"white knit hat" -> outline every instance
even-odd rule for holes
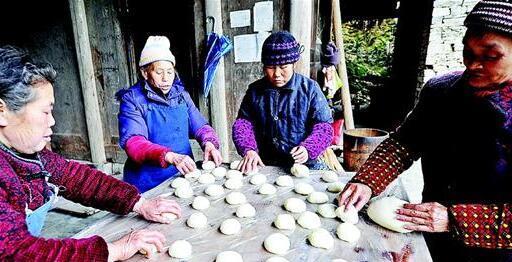
[[[170,49],[170,42],[168,38],[164,36],[149,36],[142,51],[139,63],[139,67],[147,65],[156,61],[170,61],[175,67],[175,58]]]

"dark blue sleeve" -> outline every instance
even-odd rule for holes
[[[251,113],[255,111],[255,109],[252,102],[253,98],[251,87],[249,87],[249,88],[244,96],[239,109],[237,119],[240,118],[248,120],[254,120],[253,114]]]
[[[126,92],[121,98],[120,105],[120,109],[118,114],[119,140],[119,145],[124,149],[129,138],[133,136],[142,136],[148,139],[148,131],[145,120],[143,114],[141,106],[137,104],[136,100],[132,92]]]
[[[327,101],[318,84],[316,81],[310,81],[310,93],[311,97],[310,101],[309,118],[313,126],[318,123],[328,122],[326,123],[332,123],[333,121],[332,115]]]
[[[193,137],[194,137],[197,131],[202,127],[208,123],[204,116],[203,116],[195,105],[191,98],[189,93],[185,91],[183,91],[183,97],[186,103],[188,108],[189,122],[189,134]]]

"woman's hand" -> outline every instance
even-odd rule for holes
[[[168,223],[172,222],[167,218],[168,213],[174,214],[177,218],[181,217],[181,209],[179,205],[176,201],[163,198],[164,197],[157,197],[150,199],[146,199],[141,197],[139,201],[134,205],[133,211],[143,216],[146,220],[151,221],[162,223]]]
[[[308,159],[309,157],[308,153],[305,147],[303,146],[297,146],[293,148],[292,149],[290,153],[296,163],[301,164],[305,163]]]
[[[180,173],[185,174],[189,173],[195,170],[196,168],[195,161],[187,155],[183,155],[172,152],[168,152],[165,156],[165,160],[169,163],[176,166],[176,167]]]
[[[204,151],[204,161],[207,161],[211,159],[214,162],[217,167],[222,164],[222,156],[219,150],[210,142],[206,142],[205,144]]]
[[[108,262],[112,261],[125,260],[130,258],[140,250],[145,250],[147,254],[146,256],[149,258],[153,255],[151,251],[156,247],[157,252],[162,252],[164,248],[164,244],[166,240],[164,235],[162,233],[155,231],[146,230],[142,230],[136,230],[116,241],[112,243],[108,243]]]
[[[397,210],[397,219],[404,222],[409,222],[410,224],[404,226],[405,229],[417,231],[434,232],[445,232],[449,231],[449,224],[448,211],[446,207],[436,202],[427,202],[429,203],[415,204],[405,204],[402,209]]]
[[[352,205],[359,211],[369,200],[372,194],[371,188],[364,184],[360,183],[348,183],[340,194],[339,196],[338,203],[340,206],[344,204],[346,208]]]
[[[261,167],[265,166],[257,152],[253,150],[248,150],[250,151],[247,151],[239,166],[239,170],[244,173],[249,173],[258,169],[258,166],[262,166]]]

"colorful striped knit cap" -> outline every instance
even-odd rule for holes
[[[502,33],[507,35],[512,36],[512,0],[484,0],[477,3],[473,9],[469,14],[465,20],[464,25],[469,29],[478,29],[489,30],[495,32]]]
[[[261,56],[261,60],[264,65],[281,65],[294,63],[298,61],[302,52],[300,44],[296,40],[289,32],[283,31],[279,31],[271,34],[264,42],[262,48]]]

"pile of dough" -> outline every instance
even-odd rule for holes
[[[357,241],[360,238],[361,234],[360,230],[354,225],[349,223],[341,223],[337,228],[336,232],[338,237],[342,240],[352,243]]]
[[[246,203],[239,206],[236,211],[236,216],[240,218],[253,217],[255,216],[256,211],[254,207],[250,204],[248,203]]]
[[[235,178],[230,178],[229,180],[228,178],[224,184],[225,187],[229,189],[238,189],[242,187],[243,185],[243,181],[241,179]]]
[[[196,213],[192,213],[187,221],[187,225],[192,228],[204,228],[207,224],[207,217],[201,212],[194,212]]]
[[[199,176],[198,181],[199,183],[204,184],[211,184],[215,182],[215,176],[209,173],[206,173]]]
[[[157,253],[157,249],[155,245],[151,244],[150,243],[150,248],[149,248],[150,250],[143,249],[139,249],[139,253],[140,253],[146,257],[147,258],[151,257],[155,254]]]
[[[402,208],[404,204],[409,203],[395,197],[385,197],[371,202],[367,210],[367,214],[373,221],[382,226],[391,230],[402,233],[408,233],[413,231],[405,229],[402,227],[407,224],[396,219],[396,211]]]
[[[308,177],[309,175],[309,169],[307,166],[300,164],[294,164],[290,170],[291,174],[297,177]]]
[[[185,259],[190,257],[192,253],[192,247],[190,243],[188,241],[184,240],[178,240],[171,244],[169,248],[168,252],[170,256],[176,258]]]
[[[326,182],[336,182],[338,180],[338,176],[336,172],[329,170],[323,173],[321,178]]]
[[[321,226],[321,222],[320,219],[317,214],[309,211],[304,211],[306,212],[301,213],[297,220],[297,223],[301,226],[306,229],[313,229],[318,228]]]
[[[296,227],[295,219],[292,215],[288,214],[279,214],[276,218],[274,222],[274,224],[278,229],[285,230],[294,230]]]
[[[230,164],[230,169],[236,170],[240,164],[242,162],[239,160],[234,160],[236,161],[232,161]]]
[[[282,257],[276,256],[274,256],[270,258],[265,261],[266,262],[289,262],[288,260]]]
[[[298,183],[297,183],[294,188],[295,192],[302,195],[308,195],[314,191],[314,188],[309,184],[302,182]]]
[[[235,178],[239,179],[243,179],[243,173],[237,170],[229,170],[228,172],[227,170],[226,178],[228,179]]]
[[[229,204],[232,205],[236,205],[246,203],[247,200],[246,199],[245,195],[239,192],[231,192],[225,197],[225,201]]]
[[[313,192],[307,196],[307,201],[314,204],[322,204],[328,202],[329,199],[327,194],[326,194],[322,192]]]
[[[212,175],[213,175],[217,178],[224,178],[227,173],[227,169],[223,167],[217,167],[211,171]]]
[[[283,255],[289,250],[290,246],[290,242],[289,238],[285,235],[281,233],[273,233],[264,240],[264,246],[267,251],[274,254]]]
[[[238,253],[234,251],[223,251],[216,256],[216,258],[215,262],[243,262],[242,256]]]
[[[161,216],[167,221],[173,221],[177,219],[178,217],[174,213],[164,212],[166,213],[161,213]]]
[[[264,184],[267,180],[266,176],[262,174],[256,174],[252,176],[250,180],[250,183],[254,185],[259,185]]]
[[[347,211],[344,210],[346,206],[342,205],[336,209],[335,212],[338,218],[339,218],[344,222],[352,224],[357,224],[359,220],[358,212],[355,208],[355,207],[351,205],[349,206],[348,207]]]
[[[294,185],[293,179],[288,175],[282,175],[277,178],[275,182],[278,186],[285,187],[290,187]]]
[[[205,190],[205,193],[210,196],[215,197],[219,196],[223,194],[224,194],[224,188],[221,186],[216,184],[208,186]]]
[[[272,185],[268,183],[264,183],[259,189],[259,193],[263,195],[271,195],[276,193],[277,191],[277,189]]]
[[[328,204],[323,204],[318,206],[317,212],[323,217],[328,218],[335,218],[336,216],[335,209],[336,211],[336,205],[327,203]]]
[[[326,230],[322,228],[315,228],[312,233],[309,234],[308,239],[312,246],[320,248],[329,249],[331,249],[334,245],[334,240],[330,233]]]
[[[189,180],[193,180],[191,181],[198,179],[201,174],[201,171],[197,169],[195,169],[195,170],[186,174],[185,175],[184,177]]]
[[[216,168],[216,166],[214,162],[212,161],[206,161],[202,163],[202,169],[208,171],[210,171]]]
[[[171,184],[171,187],[176,189],[177,188],[183,186],[190,186],[190,182],[186,179],[182,177],[178,177],[174,179]]]
[[[333,182],[335,183],[330,183],[327,188],[327,191],[334,193],[336,193],[340,192],[344,189],[345,185],[344,183],[340,182]]]
[[[193,191],[191,187],[189,186],[181,186],[176,189],[174,193],[177,197],[187,199],[185,198],[189,198],[193,196]]]
[[[231,218],[232,219],[227,219],[222,222],[220,227],[220,231],[224,234],[227,235],[231,235],[239,233],[241,229],[241,225],[238,220]]]
[[[210,202],[206,197],[202,196],[198,196],[194,198],[192,205],[193,208],[197,210],[203,210],[209,208],[210,204]]]
[[[306,211],[306,203],[302,200],[298,198],[289,198],[284,202],[284,206],[287,211],[294,213],[301,213],[305,211]]]

